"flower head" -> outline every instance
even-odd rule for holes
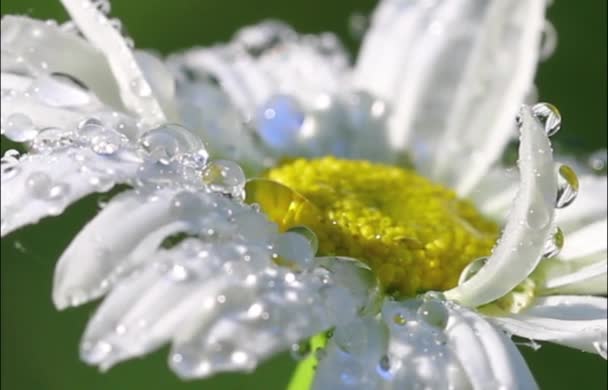
[[[13,141],[27,143],[27,154],[8,151],[2,159],[2,236],[50,215],[60,215],[70,204],[88,194],[126,185],[78,234],[57,262],[53,300],[60,310],[106,296],[89,323],[81,345],[82,359],[103,369],[172,342],[169,366],[183,378],[202,378],[224,371],[249,371],[275,353],[289,349],[305,357],[292,385],[319,388],[536,388],[534,379],[510,337],[550,341],[606,356],[606,299],[595,295],[606,295],[606,178],[586,173],[579,179],[569,166],[555,163],[549,137],[561,128],[560,112],[548,103],[524,105],[531,89],[544,23],[545,1],[381,1],[353,67],[334,35],[300,36],[282,23],[268,22],[243,29],[226,45],[188,50],[165,59],[134,48],[107,13],[106,2],[62,0],[74,23],[60,26],[23,17],[5,17],[2,21],[2,133]],[[504,148],[519,133],[519,172],[498,163]]]

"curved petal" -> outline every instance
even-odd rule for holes
[[[3,236],[22,226],[34,223],[47,216],[60,214],[71,203],[93,192],[106,191],[116,183],[124,182],[134,176],[139,165],[131,160],[121,158],[125,155],[120,153],[110,156],[101,155],[84,148],[69,148],[59,150],[51,154],[29,154],[13,160],[2,167],[1,203],[2,217],[1,232]]]
[[[468,194],[497,158],[510,137],[514,118],[531,85],[537,61],[544,18],[545,1],[490,1],[464,0],[445,2],[384,0],[376,10],[371,28],[365,38],[357,63],[354,82],[356,86],[372,92],[394,106],[389,125],[394,147],[403,148],[408,144],[419,168],[436,179],[457,188],[459,193]],[[434,156],[429,151],[442,150]]]
[[[585,351],[599,354],[606,359],[607,325],[607,298],[584,296],[554,296],[537,299],[531,307],[522,313],[491,318],[491,320],[508,331],[515,335],[535,340],[549,341]]]
[[[478,315],[466,309],[454,307],[450,309],[451,319],[446,330],[449,345],[459,359],[471,382],[474,389],[502,388],[511,389],[532,389],[538,387],[532,375],[523,358],[511,340],[502,332]]]
[[[4,16],[1,23],[2,35],[2,71],[10,73],[14,71],[25,71],[29,74],[36,76],[47,74],[65,74],[77,79],[95,93],[101,100],[117,109],[124,107],[120,98],[119,89],[108,63],[102,54],[87,42],[76,35],[61,30],[58,26],[21,16]],[[11,88],[2,81],[2,88]],[[15,64],[15,59],[19,59]]]
[[[139,65],[133,53],[119,32],[109,22],[106,16],[96,8],[92,2],[77,0],[62,0],[64,6],[80,30],[89,41],[102,52],[107,60],[118,85],[121,97],[126,107],[134,113],[138,115],[146,126],[151,127],[157,126],[167,121],[167,116],[171,112],[164,112],[149,83]]]
[[[496,299],[507,293],[528,276],[534,269],[543,255],[545,244],[552,231],[557,187],[551,148],[548,138],[538,119],[533,116],[529,107],[523,106],[521,110],[522,129],[519,152],[520,188],[501,238],[484,267],[476,274],[464,283],[446,292],[446,297],[468,306],[478,306]]]
[[[489,216],[501,222],[507,219],[509,209],[513,202],[516,196],[519,182],[519,176],[517,170],[513,168],[496,167],[488,172],[488,174],[479,182],[474,191],[468,195],[483,214]]]

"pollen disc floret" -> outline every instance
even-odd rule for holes
[[[290,213],[289,220],[277,221],[285,228],[303,223],[316,233],[319,243],[319,255],[332,255],[354,257],[366,263],[373,269],[385,290],[400,296],[408,296],[428,290],[442,290],[454,287],[463,268],[476,258],[489,255],[498,234],[497,225],[479,214],[472,204],[457,197],[455,193],[420,176],[411,170],[364,161],[346,160],[328,157],[314,160],[298,159],[284,164],[267,172],[267,178],[281,184],[295,192],[293,199],[300,199],[300,207],[294,209],[307,212]],[[266,209],[274,207],[262,201],[261,206]],[[306,207],[302,204],[305,200],[311,204]],[[269,210],[272,216],[277,210]],[[257,199],[265,198],[258,193]]]

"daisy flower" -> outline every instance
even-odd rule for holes
[[[538,59],[550,52],[551,38],[542,43],[546,4],[543,0],[491,1],[381,0],[353,66],[334,34],[300,35],[279,22],[265,22],[239,31],[231,43],[179,52],[165,59],[135,48],[103,1],[61,0],[73,20],[61,25],[13,15],[2,18],[2,134],[27,146],[27,154],[8,150],[2,159],[2,236],[48,216],[60,216],[70,204],[89,194],[114,190],[115,196],[82,228],[59,259],[54,278],[53,301],[60,310],[104,297],[87,326],[81,344],[81,359],[103,369],[171,343],[169,367],[183,379],[202,378],[226,371],[250,371],[277,352],[290,350],[303,358],[290,387],[322,389],[446,389],[536,389],[536,382],[511,338],[549,341],[606,357],[606,178],[556,162],[549,139],[562,126],[559,112],[551,104],[534,102],[533,78]],[[518,169],[499,163],[507,144],[519,135]]]

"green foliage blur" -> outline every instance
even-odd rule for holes
[[[78,356],[78,341],[96,304],[60,313],[52,306],[50,295],[54,263],[74,235],[95,214],[98,198],[93,196],[72,207],[60,218],[52,218],[13,234],[1,242],[1,386],[7,390],[145,389],[149,390],[222,389],[284,389],[295,364],[287,353],[264,364],[252,374],[220,375],[209,380],[186,382],[179,381],[166,367],[167,348],[146,357],[122,364],[103,374],[81,362]],[[238,28],[268,18],[282,19],[303,32],[334,31],[342,38],[350,49],[355,50],[358,42],[349,33],[349,16],[354,12],[369,13],[376,2],[369,0],[332,1],[322,0],[222,0],[114,0],[111,14],[121,19],[138,47],[157,49],[165,53],[178,49],[227,41]],[[555,25],[559,38],[557,51],[541,65],[537,80],[541,100],[556,104],[564,118],[561,132],[554,139],[561,150],[581,155],[606,146],[607,115],[606,5],[606,0],[586,0],[576,1],[556,0],[549,10],[549,18]],[[542,389],[605,389],[607,385],[606,362],[600,357],[545,344],[538,352],[524,346],[522,350]],[[67,16],[57,0],[2,0],[1,14],[25,14],[39,18],[65,20]],[[2,151],[10,144],[2,140]]]

